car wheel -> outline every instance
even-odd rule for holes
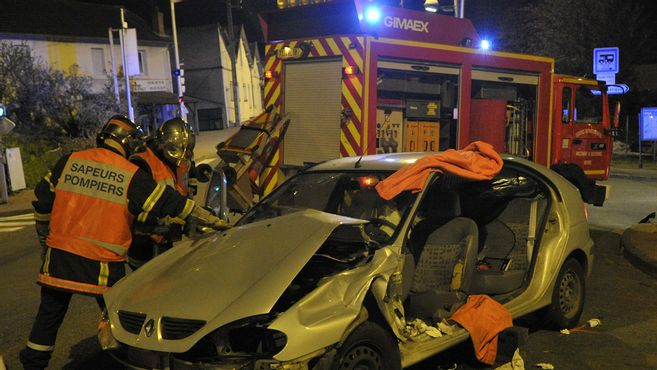
[[[354,330],[349,336],[337,352],[332,368],[335,370],[396,370],[401,369],[401,360],[399,350],[396,341],[391,334],[379,325],[370,321],[366,321]]]
[[[584,271],[580,263],[574,259],[569,258],[564,263],[558,275],[552,295],[552,303],[544,310],[544,317],[549,328],[556,329],[571,328],[577,325],[583,310],[585,293],[585,276]]]

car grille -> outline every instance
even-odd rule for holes
[[[146,314],[129,312],[127,311],[119,311],[118,314],[121,325],[126,331],[135,334],[139,334],[139,333],[146,318]]]
[[[181,319],[179,318],[163,317],[161,322],[162,334],[163,339],[173,340],[185,338],[193,334],[206,324],[206,321],[201,320]]]

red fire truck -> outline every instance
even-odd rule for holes
[[[482,140],[490,143],[500,152],[512,153],[553,168],[578,186],[585,201],[601,206],[605,198],[605,187],[596,185],[595,180],[607,180],[611,156],[611,122],[605,83],[554,74],[554,60],[546,57],[484,50],[480,46],[482,40],[469,20],[400,8],[381,6],[365,1],[335,1],[289,8],[259,15],[266,39],[265,106],[272,105],[290,116],[292,122],[276,162],[284,167],[301,166],[337,157],[403,151],[431,151],[462,147],[473,141]],[[273,171],[267,181],[276,181]]]

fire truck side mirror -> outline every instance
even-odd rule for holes
[[[619,101],[617,101],[615,105],[614,113],[612,123],[612,127],[614,128],[618,128],[619,126],[619,117],[621,106],[621,102]]]

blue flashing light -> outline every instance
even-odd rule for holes
[[[365,12],[366,16],[366,20],[371,23],[374,23],[378,21],[381,17],[381,12],[378,7],[373,6],[371,6],[367,8]]]
[[[480,48],[483,50],[487,50],[491,49],[491,42],[489,40],[483,39],[482,41],[481,39]]]

